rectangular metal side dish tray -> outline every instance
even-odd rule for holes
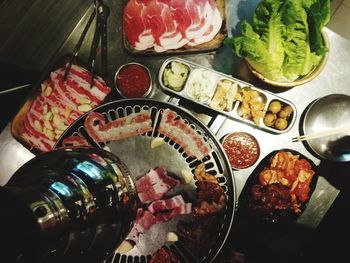
[[[162,90],[166,93],[170,95],[191,101],[191,102],[202,105],[209,109],[225,116],[233,120],[236,120],[250,125],[265,131],[277,134],[285,133],[291,129],[296,119],[296,106],[291,102],[270,92],[257,88],[251,84],[214,70],[186,60],[176,57],[171,57],[164,61],[159,71],[158,80]],[[217,91],[219,86],[225,81],[234,85],[237,90],[236,94],[241,94],[242,91],[256,91],[258,95],[257,100],[262,103],[260,107],[263,107],[261,117],[254,121],[251,117],[247,118],[243,117],[240,113],[242,105],[242,98],[231,99],[232,105],[228,105],[228,110],[214,107],[213,104],[213,100]],[[281,106],[289,106],[293,111],[287,119],[287,126],[283,129],[278,129],[273,126],[267,126],[264,122],[265,115],[269,113],[269,104],[274,101],[278,101]],[[174,82],[183,82],[183,84],[180,83],[175,89],[170,86],[164,78],[164,74],[168,74],[167,70],[173,65],[172,62],[176,62],[181,67],[173,69],[181,76],[172,76]],[[199,79],[208,82],[208,89],[207,94],[200,96],[194,95],[191,90],[193,86],[197,85],[197,91],[203,87],[198,87],[197,83],[193,83]],[[212,78],[211,80],[203,80],[207,75]],[[183,73],[182,70],[186,70],[187,67],[188,73]]]

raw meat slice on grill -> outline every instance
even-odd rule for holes
[[[111,89],[100,77],[95,76],[92,89],[90,86],[90,72],[83,68],[73,64],[65,82],[63,78],[65,67],[60,68],[50,73],[50,77],[41,84],[41,93],[35,97],[29,109],[24,118],[23,130],[19,136],[21,138],[31,146],[41,151],[47,151],[52,150],[56,142],[65,129],[79,117],[86,112],[101,104]]]
[[[198,160],[202,160],[206,156],[208,155],[211,149],[209,145],[198,132],[187,123],[175,112],[169,109],[164,110],[158,130],[158,132],[170,138],[178,144],[183,148],[187,155],[196,157]]]
[[[169,221],[174,218],[180,215],[190,214],[192,211],[192,203],[186,203],[177,207],[171,208],[173,209],[161,211],[155,214],[155,215],[157,222],[165,222]]]
[[[154,224],[167,222],[180,215],[190,214],[192,211],[192,203],[186,203],[181,195],[177,195],[169,199],[163,200],[157,200],[151,203],[147,208],[147,210],[144,210],[141,208],[138,209],[135,221],[133,227],[128,236],[131,237],[136,237],[140,234],[145,233]]]
[[[159,213],[160,212],[169,211],[176,208],[181,208],[176,211],[182,214],[187,214],[191,212],[191,203],[185,203],[184,199],[183,199],[182,195],[177,195],[173,197],[168,199],[163,199],[154,201],[149,205],[147,209],[153,214]]]
[[[139,198],[142,203],[145,203],[160,199],[172,188],[176,186],[180,185],[180,181],[167,175],[166,170],[162,167],[158,167],[151,170],[140,178],[135,182],[136,187]]]
[[[134,136],[143,134],[152,130],[152,122],[150,112],[145,110],[143,110],[138,113],[133,113],[122,118],[118,118],[115,120],[107,122],[102,114],[97,112],[91,112],[86,118],[84,124],[87,132],[92,139],[96,142],[105,142],[119,140],[127,138]]]
[[[141,208],[140,207],[137,211],[136,218],[134,222],[134,224],[131,230],[128,235],[130,237],[136,237],[140,234],[144,233],[153,225],[157,223],[157,220],[155,216],[150,212]]]

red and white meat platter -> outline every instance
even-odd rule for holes
[[[136,52],[153,50],[156,53],[178,50],[189,50],[218,48],[224,38],[219,35],[224,35],[225,21],[225,1],[205,0],[128,0],[125,5],[123,15],[123,30],[127,48],[131,51]]]

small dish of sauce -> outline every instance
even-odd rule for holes
[[[117,71],[115,77],[115,84],[119,94],[125,98],[137,98],[144,97],[148,96],[151,91],[152,87],[152,81],[150,72],[147,67],[143,65],[138,63],[132,62],[133,63],[128,63],[121,66]]]
[[[227,155],[232,168],[235,169],[242,169],[250,167],[255,164],[258,159],[260,155],[260,148],[258,143],[255,137],[248,133],[242,132],[235,132],[227,135],[222,138],[222,144],[223,148]]]

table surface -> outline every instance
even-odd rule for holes
[[[321,161],[309,152],[301,142],[292,143],[291,138],[300,135],[299,125],[302,114],[310,103],[316,99],[332,93],[350,94],[348,84],[350,80],[350,42],[328,29],[326,29],[330,44],[330,54],[325,68],[317,78],[306,84],[287,90],[265,86],[253,77],[241,61],[234,58],[231,52],[226,46],[214,52],[176,55],[177,56],[230,75],[251,83],[260,88],[269,90],[294,103],[297,108],[297,116],[295,124],[288,132],[278,135],[269,133],[242,123],[224,118],[199,107],[195,107],[185,102],[186,107],[190,107],[194,115],[210,126],[218,139],[229,132],[238,131],[244,131],[250,133],[256,137],[260,144],[261,152],[258,162],[265,156],[272,151],[284,148],[294,149],[305,155],[319,165]],[[108,21],[108,68],[111,80],[120,65],[132,61],[141,62],[151,69],[154,87],[150,97],[159,100],[167,101],[171,98],[162,92],[157,82],[158,72],[163,61],[173,55],[137,56],[126,52],[123,46],[121,26],[122,8],[122,1],[111,1],[104,1],[111,8],[111,14]],[[0,164],[1,170],[0,185],[4,185],[15,171],[23,164],[35,156],[12,137],[9,123],[0,135]],[[339,191],[327,181],[324,177],[320,176],[315,190],[305,211],[298,220],[299,224],[315,230],[336,197]],[[227,1],[227,23],[229,35],[236,32],[237,23],[251,15],[258,1],[233,1]],[[91,5],[68,36],[56,54],[51,59],[46,68],[47,73],[55,62],[65,54],[72,52],[77,41],[92,10],[93,6]],[[241,192],[246,180],[257,165],[240,171],[234,171],[234,177],[236,184],[237,196]],[[87,60],[93,33],[93,27],[89,32],[80,51],[79,57],[83,60]],[[99,68],[99,60],[96,64]]]

